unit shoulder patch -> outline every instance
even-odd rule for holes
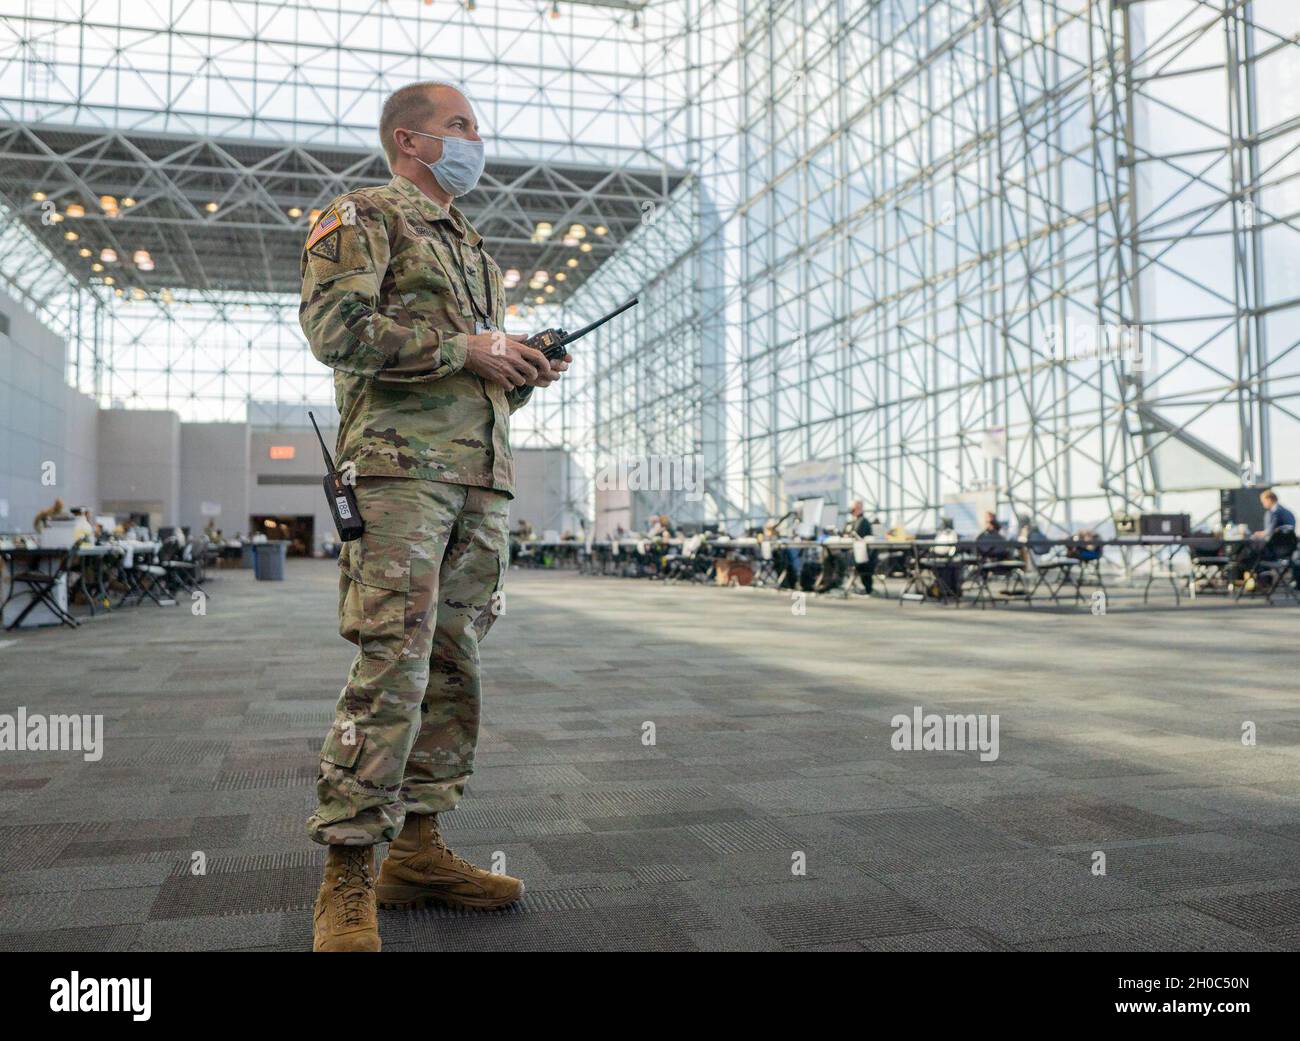
[[[340,234],[328,234],[307,250],[310,255],[337,263],[340,257]]]

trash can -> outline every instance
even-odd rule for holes
[[[286,540],[274,540],[254,545],[254,571],[256,580],[283,581],[288,544]]]

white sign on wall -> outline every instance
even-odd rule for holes
[[[222,511],[221,504],[212,502],[205,501],[201,503],[201,515],[207,517],[215,517],[220,516]]]
[[[782,473],[784,495],[788,499],[804,499],[818,497],[832,503],[841,503],[843,485],[841,464],[836,460],[811,460],[787,466]]]
[[[976,537],[983,529],[985,512],[996,512],[997,502],[997,491],[991,488],[964,491],[960,493],[946,494],[940,513],[953,521],[953,527],[959,536],[967,538]]]

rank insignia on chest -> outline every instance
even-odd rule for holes
[[[339,246],[336,234],[342,226],[341,218],[337,210],[332,208],[321,216],[309,235],[304,247],[312,255],[335,261],[339,258]]]

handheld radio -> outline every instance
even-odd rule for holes
[[[571,334],[562,329],[547,329],[535,334],[522,342],[539,350],[550,360],[558,360],[564,357],[567,345],[581,338],[638,303],[638,297],[632,300],[581,329]]]
[[[340,539],[345,542],[360,538],[364,531],[364,522],[360,515],[354,491],[352,487],[335,468],[334,463],[312,414],[309,410],[308,415],[316,432],[328,471],[322,481],[328,505]]]

